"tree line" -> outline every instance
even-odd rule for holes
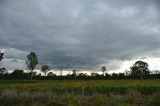
[[[8,73],[6,69],[7,68],[0,68],[0,72],[1,80],[34,80],[64,80],[77,79],[84,80],[109,79],[156,79],[154,78],[159,79],[160,77],[160,73],[156,72],[151,74],[151,72],[148,67],[149,66],[148,63],[147,63],[143,61],[137,61],[132,65],[134,66],[130,67],[130,71],[127,71],[123,73],[114,73],[110,74],[106,73],[106,67],[104,66],[101,68],[102,74],[99,74],[95,72],[88,75],[85,73],[77,73],[78,71],[78,69],[74,69],[72,70],[72,74],[68,74],[64,76],[62,76],[62,68],[60,68],[60,75],[56,75],[56,74],[50,71],[50,66],[46,64],[42,65],[40,71],[44,73],[44,76],[43,76],[40,74],[38,74],[34,71],[36,67],[39,63],[38,59],[38,55],[34,52],[30,52],[26,57],[26,61],[25,61],[27,68],[28,72],[24,72],[24,70],[15,69],[12,73]],[[0,51],[0,61],[3,59],[4,53],[1,53]]]

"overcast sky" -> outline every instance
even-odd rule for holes
[[[38,55],[40,64],[49,64],[52,68],[65,67],[72,67],[74,66],[89,70],[97,69],[104,65],[109,70],[115,70],[120,69],[124,62],[133,60],[150,58],[159,59],[160,57],[160,0],[0,0],[0,48],[5,54],[5,59],[0,63],[9,68],[24,67],[25,65],[23,64],[27,54],[31,51],[35,51]]]

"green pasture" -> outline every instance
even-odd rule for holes
[[[26,90],[33,91],[43,91],[48,90],[52,91],[56,93],[76,93],[81,94],[81,93],[85,94],[100,93],[108,93],[112,92],[119,93],[124,93],[131,89],[136,90],[142,92],[140,93],[149,94],[158,91],[160,91],[160,80],[86,80],[88,81],[82,80],[45,80],[41,81],[39,80],[37,81],[0,81],[0,90],[2,91],[6,89]]]

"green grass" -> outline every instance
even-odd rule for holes
[[[112,92],[119,93],[124,93],[131,89],[133,89],[145,94],[153,93],[156,91],[160,90],[160,80],[91,80],[87,81],[81,80],[62,80],[64,81],[58,80],[52,80],[46,81],[42,80],[44,81],[0,81],[0,90],[7,89],[26,90],[37,91],[50,90],[56,93],[68,93],[66,92],[73,93],[81,93],[83,92],[87,94],[94,93],[108,93]]]
[[[45,80],[41,81],[40,80],[36,81],[0,81],[0,102],[1,106],[141,106],[139,105],[146,106],[160,106],[160,80],[86,80],[88,81],[82,80],[48,80],[50,81]]]
[[[112,94],[112,93],[108,95],[104,94],[83,95],[68,94],[64,94],[62,95],[56,94],[50,91],[32,92],[25,91],[19,92],[15,90],[4,90],[2,94],[1,92],[0,98],[0,102],[1,106],[160,106],[160,93],[158,92],[154,93],[150,95],[144,95],[137,91],[131,90],[129,91],[125,94]]]

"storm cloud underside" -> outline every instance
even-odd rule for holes
[[[159,58],[160,56],[160,14],[160,4],[159,0],[89,0],[0,0],[0,47],[5,53],[5,58],[13,61],[14,59],[25,60],[26,55],[31,51],[35,51],[39,57],[40,64],[48,64],[52,67],[70,67],[77,66],[82,68],[91,69],[96,68],[102,65],[108,65],[110,69],[116,69],[120,67],[121,63],[125,60],[131,60],[140,57],[150,56]]]

